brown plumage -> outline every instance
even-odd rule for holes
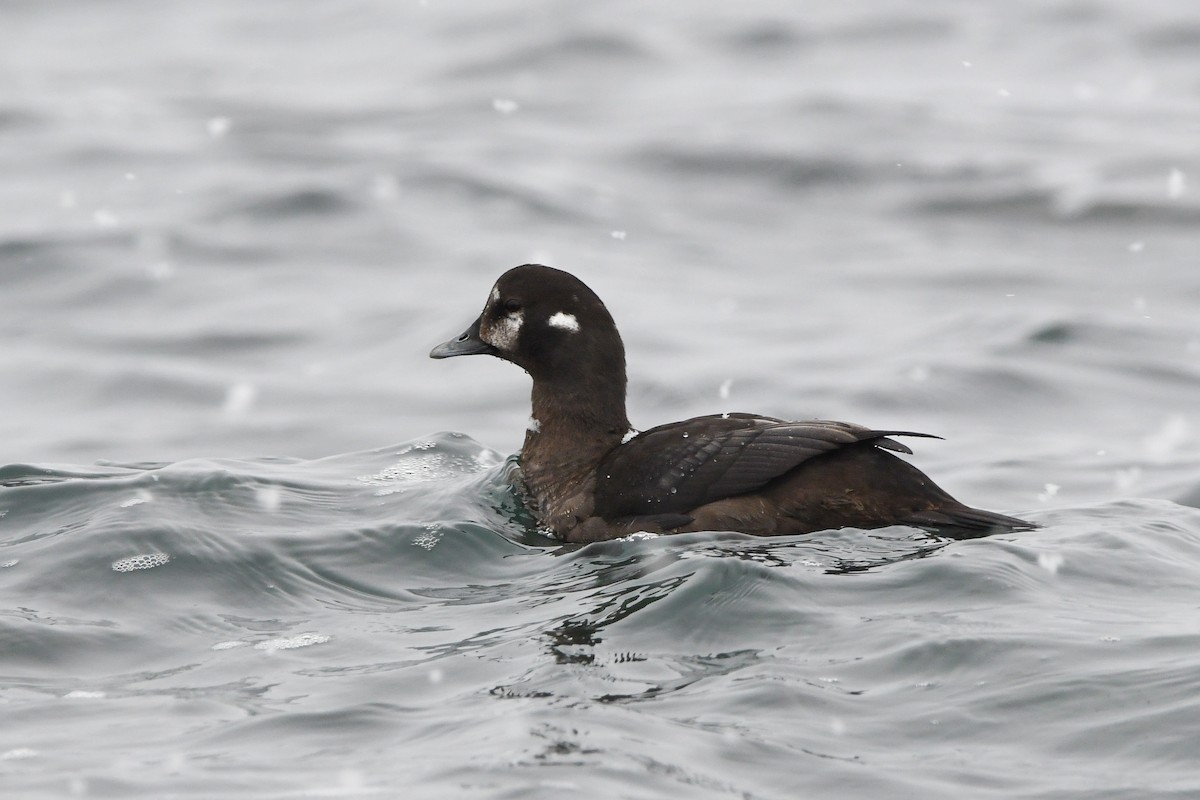
[[[666,424],[632,436],[625,408],[626,377],[624,347],[612,318],[600,299],[574,275],[542,265],[524,265],[505,272],[495,285],[479,319],[460,336],[433,349],[431,358],[488,353],[521,366],[533,377],[531,424],[521,452],[522,474],[531,507],[541,523],[566,541],[583,542],[616,538],[636,531],[669,532],[729,530],[759,535],[799,534],[842,527],[875,528],[897,524],[914,525],[960,539],[1034,526],[1024,520],[964,506],[914,467],[888,451],[912,453],[892,436],[930,436],[914,432],[873,430],[849,423],[819,420],[795,422],[742,413],[707,416]]]

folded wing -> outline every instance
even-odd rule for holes
[[[832,451],[865,443],[901,453],[912,453],[907,447],[886,437],[899,435],[935,438],[927,434],[899,431],[879,431],[848,423],[820,420],[794,422],[748,414],[728,414],[694,418],[649,429],[612,451],[597,468],[596,513],[605,519],[650,514],[683,513],[724,498],[755,491],[807,460]]]

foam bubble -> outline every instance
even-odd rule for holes
[[[149,569],[163,565],[169,562],[170,558],[168,554],[156,552],[121,559],[112,563],[112,570],[119,572],[127,572],[138,570]]]
[[[425,532],[415,537],[412,541],[412,545],[428,550],[432,550],[436,546],[443,534],[443,526],[439,523],[432,523],[425,526]]]
[[[101,699],[106,697],[106,693],[102,691],[74,690],[64,695],[64,698],[71,699]]]

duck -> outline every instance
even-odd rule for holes
[[[519,456],[519,479],[527,505],[542,529],[562,541],[581,544],[625,537],[635,533],[668,534],[704,531],[730,531],[759,536],[798,535],[843,528],[874,529],[896,525],[911,526],[951,538],[969,538],[1037,527],[1026,520],[971,507],[959,502],[898,454],[912,455],[911,449],[892,437],[941,438],[911,431],[883,430],[832,420],[793,421],[750,413],[721,413],[668,423],[638,432],[629,423],[626,405],[627,377],[624,344],[611,314],[599,297],[578,276],[541,264],[525,264],[505,271],[494,283],[480,316],[460,335],[432,348],[431,359],[487,354],[519,366],[532,377],[531,415]]]

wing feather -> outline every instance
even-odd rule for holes
[[[596,492],[596,512],[606,518],[651,514],[685,513],[715,500],[752,492],[810,459],[835,450],[864,443],[903,453],[912,451],[887,436],[936,436],[902,431],[878,431],[849,423],[821,420],[794,422],[746,414],[732,414],[701,417],[652,428],[613,450],[598,466]]]

